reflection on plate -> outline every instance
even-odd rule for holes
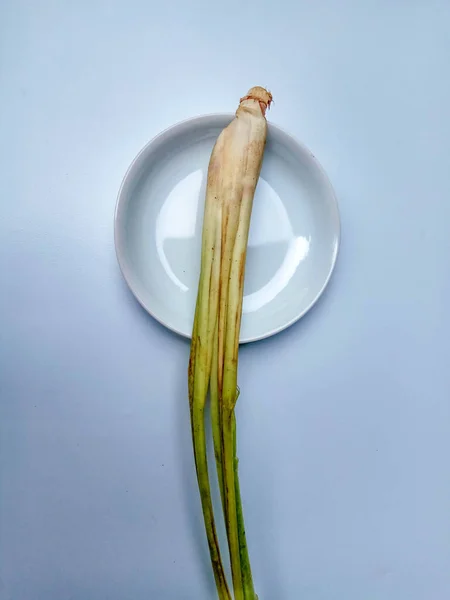
[[[213,115],[191,119],[166,130],[146,146],[131,165],[121,186],[116,209],[115,236],[117,256],[125,279],[138,300],[162,324],[187,337],[191,334],[199,272],[202,221],[208,163],[214,142],[220,132],[231,120],[232,115]],[[277,127],[270,125],[263,166],[254,201],[247,257],[241,337],[242,342],[260,339],[278,332],[294,322],[314,304],[327,284],[335,263],[339,242],[339,218],[337,204],[331,185],[317,161],[310,152]]]

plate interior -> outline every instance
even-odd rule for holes
[[[116,216],[116,247],[122,271],[131,289],[143,306],[158,320],[171,329],[187,337],[191,334],[199,274],[202,222],[208,163],[214,143],[222,129],[230,122],[232,115],[212,115],[183,122],[164,132],[143,149],[128,171],[119,194]],[[272,335],[294,322],[312,306],[323,290],[333,270],[339,243],[339,218],[336,200],[328,179],[312,154],[277,127],[269,125],[268,139],[260,178],[255,195],[250,231],[246,266],[241,341],[251,341]]]

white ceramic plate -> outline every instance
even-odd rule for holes
[[[220,132],[234,116],[218,114],[202,116],[182,122],[163,132],[145,146],[132,163],[123,181],[118,196],[115,218],[115,241],[117,256],[123,275],[135,297],[152,316],[168,328],[186,337],[191,335],[199,274],[201,235],[207,168],[213,145]],[[241,342],[249,342],[273,335],[294,323],[312,307],[325,289],[334,267],[339,246],[340,226],[337,202],[331,184],[315,157],[308,150],[279,128],[269,123],[268,138],[261,175],[255,195],[246,265]]]

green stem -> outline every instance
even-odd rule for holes
[[[233,426],[234,416],[234,409],[228,410],[224,408],[222,415],[222,449],[225,503],[225,518],[229,549],[235,600],[245,600],[242,582],[241,560],[240,555],[238,522],[236,504],[236,495],[234,457],[235,459]]]
[[[211,373],[210,386],[210,398],[211,416],[213,440],[217,474],[218,478],[223,511],[225,515],[225,502],[223,472],[222,451],[222,411],[219,392],[218,371],[218,330],[216,327],[216,333],[214,338],[214,342]]]
[[[239,546],[244,597],[245,600],[258,600],[254,588],[246,538],[243,511],[240,490],[238,471],[238,465],[236,437],[236,421],[234,411],[233,412],[232,419],[234,454],[234,475],[235,483],[236,507],[238,530]]]
[[[219,598],[219,600],[232,600],[230,592],[228,588],[221,558],[219,545],[215,525],[208,472],[204,423],[204,409],[193,406],[191,413],[192,432],[195,462],[203,514],[210,555]]]

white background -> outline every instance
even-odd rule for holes
[[[0,7],[0,161],[1,185],[0,250],[0,600],[209,600],[215,597],[193,466],[186,386],[188,342],[160,327],[137,305],[121,279],[114,254],[112,221],[116,194],[126,168],[139,150],[155,133],[181,119],[207,112],[230,112],[251,85],[268,85],[276,100],[269,118],[294,134],[314,152],[328,172],[339,199],[342,221],[342,244],[335,275],[320,303],[299,323],[278,337],[242,348],[239,379],[241,392],[237,410],[241,481],[254,580],[261,600],[447,600],[450,596],[450,376],[449,372],[450,212],[450,3],[444,0],[238,1],[219,2],[63,0],[2,0]]]

